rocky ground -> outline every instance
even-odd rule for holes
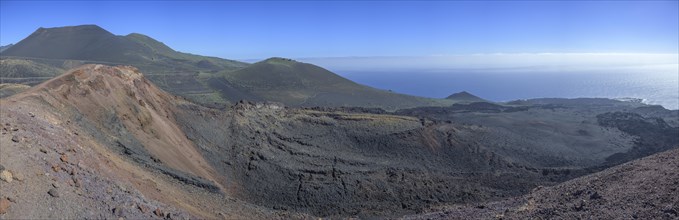
[[[305,215],[271,211],[238,200],[222,193],[218,193],[190,184],[170,174],[183,173],[172,167],[183,168],[180,161],[171,166],[166,164],[163,169],[147,166],[124,152],[117,151],[120,146],[109,144],[103,136],[108,135],[101,130],[86,126],[80,120],[88,116],[87,103],[70,93],[61,93],[69,90],[67,84],[56,83],[56,88],[46,84],[27,93],[0,100],[1,111],[0,124],[0,163],[2,170],[0,185],[0,218],[10,219],[65,218],[117,219],[152,219],[223,218],[301,218]],[[121,86],[126,84],[111,85],[115,81],[105,81],[106,86]],[[109,95],[109,99],[121,98]],[[119,139],[132,136],[121,136],[114,139]],[[68,108],[81,107],[76,111]],[[70,98],[70,102],[60,100]]]
[[[574,108],[566,103],[531,105],[520,104],[502,105],[487,103],[459,104],[443,108],[418,108],[391,113],[372,108],[289,108],[276,103],[242,101],[226,109],[205,108],[160,90],[133,67],[86,65],[20,93],[0,100],[0,218],[46,218],[203,219],[300,219],[318,217],[348,218],[386,218],[428,212],[406,218],[495,218],[576,218],[591,212],[603,218],[610,217],[598,212],[643,192],[656,197],[633,200],[630,204],[646,201],[647,206],[629,206],[641,217],[663,217],[655,207],[671,205],[667,212],[676,214],[676,198],[659,192],[670,192],[676,184],[675,150],[617,167],[628,167],[615,182],[610,170],[595,174],[601,177],[593,180],[592,175],[556,185],[561,182],[629,160],[677,147],[673,114],[659,109],[639,109],[618,103],[598,107]],[[653,187],[618,185],[638,175],[649,176],[636,182]],[[663,158],[670,167],[658,167],[652,158]],[[616,189],[630,189],[630,194],[613,195]]]
[[[60,121],[54,119],[50,113],[24,106],[14,108],[3,101],[0,143],[0,167],[3,171],[0,183],[0,198],[3,202],[0,206],[0,217],[8,219],[69,218],[88,218],[93,219],[126,217],[155,218],[186,218],[194,215],[144,196],[130,181],[120,181],[133,173],[122,173],[120,167],[129,165],[117,158],[107,157],[110,152],[78,134],[78,130],[71,130]],[[160,187],[155,188],[160,191]]]
[[[495,202],[466,205],[442,207],[425,214],[407,216],[402,219],[675,219],[679,218],[679,150],[675,149],[633,161],[607,169],[603,171],[575,179],[550,187],[538,187],[529,194],[521,197]]]

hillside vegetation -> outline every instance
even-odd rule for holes
[[[391,110],[403,108],[422,106],[440,106],[453,104],[452,100],[431,99],[400,94],[373,88],[358,84],[320,67],[310,64],[283,58],[271,58],[235,71],[222,71],[224,78],[244,91],[257,97],[261,100],[280,102],[290,106],[354,106],[382,108]]]

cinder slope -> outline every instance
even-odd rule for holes
[[[550,187],[538,187],[531,193],[523,197],[496,202],[466,206],[455,206],[443,208],[439,211],[425,214],[405,217],[406,219],[561,219],[679,219],[679,153],[679,149],[674,149],[613,167],[600,172],[578,178]]]
[[[564,178],[558,174],[544,175],[538,170],[515,163],[509,163],[502,157],[490,151],[478,142],[463,138],[461,134],[478,132],[480,128],[476,126],[466,126],[456,123],[436,122],[410,117],[382,114],[372,114],[372,109],[350,108],[333,109],[329,108],[302,109],[286,108],[279,104],[241,102],[224,112],[192,105],[182,106],[186,111],[177,114],[177,120],[190,139],[196,143],[213,166],[231,181],[225,187],[238,198],[259,205],[278,210],[292,210],[327,217],[396,217],[404,214],[417,212],[429,206],[451,203],[464,203],[482,201],[523,194],[538,184],[550,184],[549,178]]]
[[[621,165],[590,175],[563,183],[556,186],[539,189],[526,197],[527,201],[525,205],[505,216],[512,218],[542,218],[546,219],[560,217],[572,219],[577,218],[618,219],[632,218],[647,219],[674,219],[679,218],[679,150],[675,149],[667,152],[657,154]]]
[[[141,144],[150,155],[172,168],[208,179],[214,180],[210,173],[211,169],[189,140],[172,120],[172,109],[174,104],[180,100],[153,86],[134,67],[112,67],[100,65],[85,65],[35,87],[30,93],[18,95],[18,100],[27,96],[37,96],[54,106],[62,105],[65,113],[72,108],[84,118],[97,127],[99,132],[104,133],[110,137],[116,137],[120,135],[119,130],[123,129]],[[113,121],[123,125],[122,128],[111,127]]]

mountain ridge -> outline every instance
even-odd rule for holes
[[[431,105],[440,106],[452,104],[453,102],[446,100],[433,99],[400,94],[374,88],[359,84],[321,67],[312,64],[300,62],[291,59],[276,57],[272,57],[234,71],[226,71],[220,72],[226,80],[259,97],[263,100],[280,102],[290,106],[298,106],[311,107],[315,106],[346,107],[350,106],[383,108],[389,110],[412,107]]]
[[[32,62],[36,65],[48,65],[63,71],[79,65],[96,63],[110,65],[132,65],[146,73],[148,78],[165,90],[204,105],[213,107],[224,108],[243,99],[255,101],[276,101],[291,106],[318,106],[335,107],[350,106],[383,108],[388,110],[429,105],[440,106],[451,105],[453,100],[427,98],[395,93],[358,84],[320,67],[283,58],[271,58],[252,65],[238,61],[195,55],[176,51],[165,44],[146,35],[134,33],[123,36],[115,35],[96,25],[82,25],[50,28],[39,28],[29,36],[0,54],[2,59],[20,61],[4,62],[4,66]],[[0,75],[7,83],[24,83],[28,77],[33,77],[34,81],[45,80],[14,71]],[[9,66],[3,68],[16,70],[20,67]]]

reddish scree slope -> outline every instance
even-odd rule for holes
[[[216,180],[213,170],[198,151],[194,145],[179,128],[173,120],[172,111],[173,105],[181,100],[161,90],[149,83],[137,69],[132,67],[113,67],[101,65],[86,65],[35,87],[30,91],[17,97],[19,99],[23,96],[40,96],[54,107],[68,104],[77,111],[92,122],[106,122],[109,112],[114,112],[121,120],[126,129],[156,158],[160,159],[166,165],[172,168],[211,180]],[[103,125],[96,125],[103,129]]]

